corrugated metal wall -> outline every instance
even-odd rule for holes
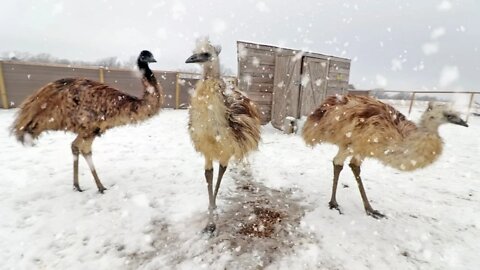
[[[76,67],[4,61],[0,61],[0,89],[1,107],[5,107],[11,108],[18,107],[26,97],[33,93],[43,86],[50,82],[63,78],[70,77],[83,77],[97,81],[101,81],[126,93],[140,97],[143,93],[143,89],[138,72],[133,70],[110,69],[106,69],[83,67]],[[197,74],[193,74],[164,71],[154,71],[155,75],[157,79],[164,89],[165,101],[163,107],[168,108],[186,108],[190,100],[190,91],[195,85],[199,78]],[[188,79],[182,79],[185,75]],[[179,79],[177,84],[177,76]]]

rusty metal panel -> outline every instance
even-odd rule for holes
[[[179,108],[187,108],[190,104],[191,99],[191,95],[195,90],[196,84],[199,80],[195,78],[179,78],[179,86],[180,84],[179,91],[179,101],[178,99]]]
[[[8,100],[10,107],[18,107],[23,101],[27,97],[48,83],[62,78],[71,77],[83,77],[95,80],[98,80],[99,72],[95,69],[67,67],[40,65],[36,65],[19,63],[3,62],[3,68],[5,84],[5,87],[8,94]]]
[[[113,70],[105,69],[103,75],[104,73],[104,83],[121,91],[133,96],[141,97],[143,94],[143,86],[141,80],[141,76],[138,71],[130,70]]]
[[[100,82],[103,76],[104,83],[128,94],[141,97],[144,91],[139,71],[134,70],[104,69],[102,73],[101,70],[96,68],[76,67],[13,62],[2,62],[3,71],[5,86],[8,98],[8,103],[10,107],[18,107],[23,101],[27,97],[48,83],[59,79],[71,77],[86,78]],[[155,75],[157,79],[164,89],[165,101],[163,107],[170,108],[174,108],[176,101],[175,89],[176,77],[176,72],[154,71]],[[185,95],[180,95],[180,98],[187,99]]]
[[[176,73],[174,72],[156,71],[154,71],[155,77],[156,75],[157,80],[162,86],[164,94],[164,102],[163,107],[166,108],[175,108],[176,104]]]

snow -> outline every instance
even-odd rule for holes
[[[431,39],[437,39],[445,35],[446,31],[444,27],[437,27],[439,28],[435,28],[431,33]]]
[[[452,6],[451,2],[447,0],[443,0],[437,7],[438,10],[441,11],[449,11],[452,7]]]
[[[480,202],[480,184],[479,149],[480,118],[471,115],[468,128],[451,125],[442,126],[440,131],[446,145],[440,159],[429,167],[408,174],[385,167],[374,160],[367,160],[362,167],[364,184],[373,207],[387,215],[387,219],[376,220],[366,215],[353,176],[346,165],[340,177],[337,199],[344,214],[328,209],[333,171],[331,161],[336,152],[336,146],[324,145],[312,149],[306,146],[299,135],[286,135],[268,125],[262,128],[262,141],[259,151],[251,156],[248,164],[231,164],[223,180],[218,199],[217,235],[210,237],[200,233],[207,221],[208,196],[203,173],[203,158],[194,151],[187,132],[187,111],[165,110],[152,119],[139,125],[120,127],[109,131],[93,144],[93,161],[102,182],[108,189],[103,195],[98,193],[85,159],[80,159],[80,186],[86,190],[81,193],[72,190],[72,159],[70,144],[74,138],[73,134],[54,132],[42,135],[34,147],[25,147],[14,140],[6,127],[13,121],[15,110],[0,110],[0,127],[0,214],[0,259],[3,269],[311,269],[477,269],[480,264]],[[282,214],[282,222],[278,224],[276,236],[267,239],[239,234],[239,228],[253,219],[255,207],[267,207]],[[419,101],[414,108],[412,119],[417,120],[426,105]],[[398,103],[403,113],[408,110],[408,103]]]
[[[456,81],[457,81],[460,75],[459,70],[457,66],[444,66],[441,71],[439,82],[439,86],[441,87],[445,87],[449,86]]]
[[[427,42],[429,43],[424,43],[422,46],[422,50],[424,53],[424,54],[428,56],[431,55],[435,54],[439,52],[439,44],[436,42]]]
[[[376,82],[377,86],[382,87],[386,87],[388,83],[388,82],[387,78],[382,75],[378,74],[376,76]]]

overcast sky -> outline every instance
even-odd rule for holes
[[[115,55],[126,60],[143,49],[150,49],[158,60],[155,69],[173,70],[191,68],[184,63],[194,46],[195,39],[199,36],[209,35],[212,41],[222,45],[221,62],[235,72],[237,68],[236,41],[243,40],[288,47],[344,57],[352,59],[350,82],[358,88],[380,87],[405,90],[419,89],[464,90],[480,90],[480,0],[420,0],[416,1],[390,0],[351,0],[347,1],[327,0],[267,0],[261,1],[201,0],[155,1],[105,0],[61,1],[54,0],[17,0],[13,1],[2,1],[0,13],[0,52],[21,51],[35,53],[48,53],[56,57],[74,60],[94,60]]]

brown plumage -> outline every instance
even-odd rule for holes
[[[160,110],[163,100],[162,90],[151,70],[148,66],[148,62],[156,62],[152,54],[147,51],[142,51],[137,62],[139,68],[143,75],[142,81],[145,91],[142,99],[127,94],[102,83],[82,78],[66,78],[49,83],[27,98],[22,104],[13,125],[12,130],[17,139],[23,143],[32,143],[42,132],[59,130],[68,131],[79,134],[72,144],[72,152],[74,156],[74,189],[82,191],[78,183],[78,155],[82,154],[86,160],[94,177],[98,190],[102,192],[106,189],[100,182],[93,164],[91,146],[95,137],[104,133],[107,129],[117,126],[135,123],[146,119],[154,115]]]
[[[358,184],[366,212],[375,217],[384,217],[370,206],[360,176],[360,166],[364,159],[368,157],[377,159],[386,165],[404,171],[413,170],[427,166],[436,160],[441,153],[443,144],[438,132],[439,125],[449,122],[460,125],[468,126],[457,114],[445,105],[430,103],[418,126],[406,119],[406,117],[391,106],[370,97],[347,95],[345,96],[329,96],[308,118],[303,129],[303,138],[307,145],[313,146],[325,142],[337,145],[339,149],[333,161],[334,169],[334,177],[330,207],[340,211],[336,199],[336,191],[339,175],[343,167],[344,161],[351,155],[350,165]]]
[[[203,67],[203,79],[198,82],[191,100],[191,107],[189,111],[189,132],[196,150],[205,156],[205,174],[209,196],[209,221],[205,231],[213,232],[216,228],[213,219],[213,211],[216,207],[216,198],[223,175],[231,158],[242,159],[250,152],[257,149],[260,138],[260,122],[258,113],[253,103],[238,90],[229,90],[220,76],[218,55],[220,51],[219,47],[212,46],[207,39],[199,41],[193,55],[185,62],[190,63],[201,63]],[[219,172],[214,192],[212,187],[213,177],[213,160],[219,160]]]

